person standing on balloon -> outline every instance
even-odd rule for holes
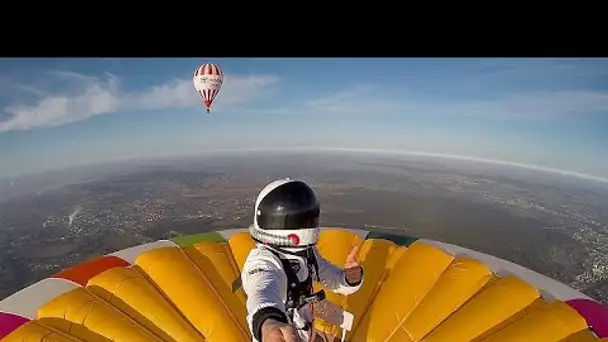
[[[313,282],[320,282],[330,291],[345,295],[355,293],[363,284],[363,270],[358,261],[359,246],[355,246],[347,257],[343,268],[338,267],[321,256],[316,247],[320,232],[319,224],[320,206],[312,189],[306,183],[287,178],[275,181],[267,185],[260,193],[255,204],[254,222],[250,229],[250,234],[258,244],[248,255],[241,273],[242,286],[247,296],[247,320],[255,342],[326,342],[334,340],[334,336],[318,331],[314,328],[315,306],[325,300],[325,294],[322,290],[313,294]]]

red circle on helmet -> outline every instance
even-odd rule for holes
[[[293,245],[299,245],[300,241],[300,238],[295,234],[290,234],[289,233],[288,238],[292,244]]]

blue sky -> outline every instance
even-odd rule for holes
[[[101,161],[194,153],[220,149],[281,148],[341,148],[398,150],[475,157],[557,169],[608,178],[608,59],[205,59],[108,59],[0,59],[0,178]],[[206,62],[218,63],[226,74],[223,87],[210,115],[206,114],[193,88],[191,77],[195,67]]]

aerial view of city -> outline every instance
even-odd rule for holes
[[[0,281],[2,297],[75,263],[120,249],[160,239],[213,230],[248,227],[252,223],[255,198],[264,185],[277,178],[290,177],[309,181],[322,201],[322,222],[323,226],[357,228],[439,240],[477,250],[509,260],[566,283],[601,301],[608,302],[608,209],[603,204],[608,188],[572,178],[531,171],[523,174],[517,168],[498,166],[488,169],[483,165],[430,158],[417,158],[367,153],[319,152],[245,152],[231,154],[148,161],[137,165],[124,165],[122,171],[90,180],[17,197],[0,203],[0,246],[3,271]],[[86,168],[81,173],[90,174]]]

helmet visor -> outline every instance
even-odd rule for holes
[[[290,213],[283,213],[275,211],[270,212],[263,210],[258,211],[256,219],[257,221],[257,226],[262,229],[297,229],[316,228],[319,226],[320,208],[318,204],[309,210]]]

